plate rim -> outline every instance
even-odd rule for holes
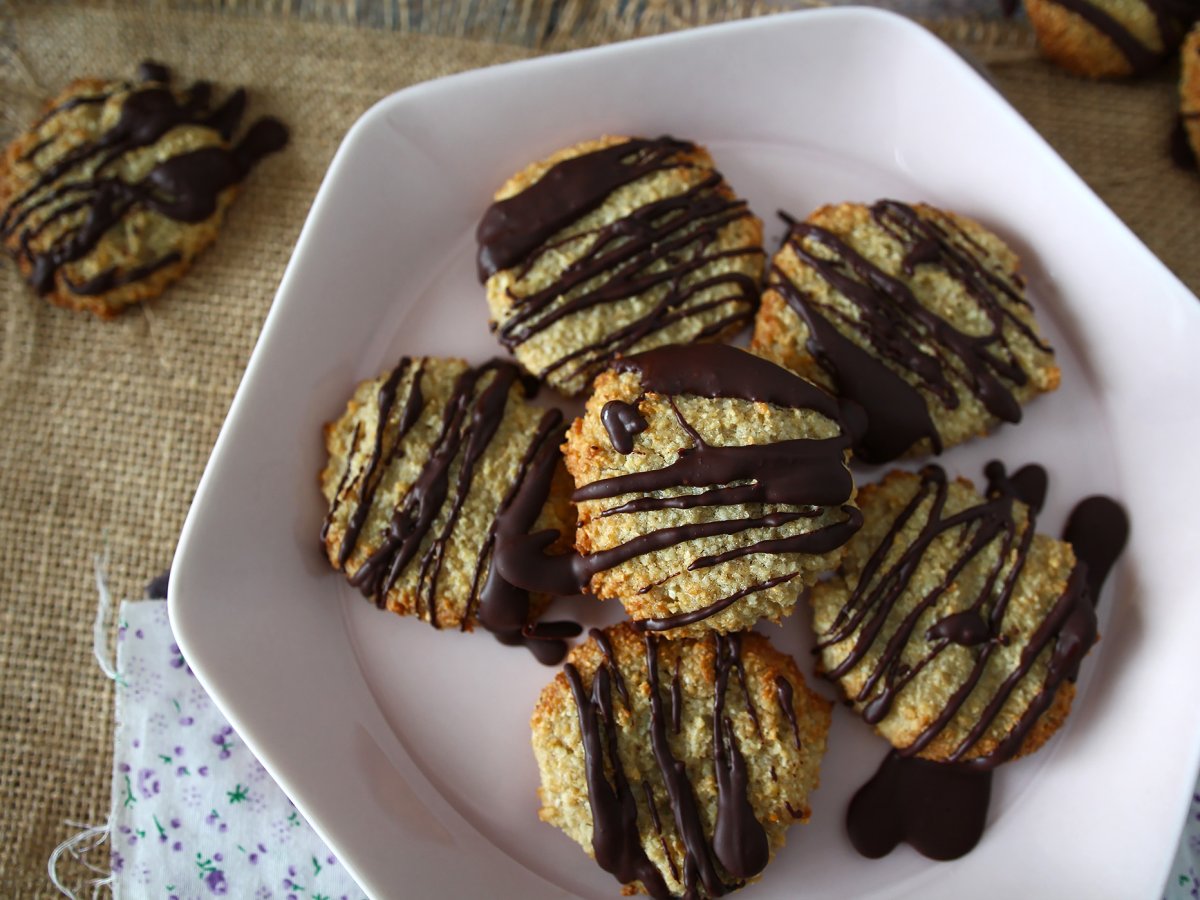
[[[194,623],[204,599],[194,587],[196,533],[202,528],[216,467],[232,438],[233,425],[247,403],[245,387],[259,379],[268,360],[266,349],[270,336],[289,313],[287,300],[298,262],[319,234],[323,207],[336,186],[352,147],[392,111],[407,102],[420,102],[427,93],[444,90],[450,82],[463,88],[501,69],[553,69],[576,60],[619,56],[636,49],[707,39],[716,31],[723,34],[752,33],[764,28],[811,27],[819,20],[857,22],[904,31],[908,37],[925,44],[925,51],[953,58],[983,88],[990,92],[1017,124],[1040,142],[1047,158],[1060,166],[1065,175],[1124,232],[1125,244],[1140,251],[1187,298],[1196,301],[1186,287],[1096,195],[994,87],[936,37],[904,16],[870,7],[843,7],[795,11],[765,18],[743,20],[502,64],[485,70],[473,70],[417,84],[391,94],[372,105],[347,131],[320,185],[250,359],[195,494],[177,546],[175,565],[179,575],[171,580],[167,609],[175,636],[198,679],[269,772],[281,784],[292,780],[279,774],[275,749],[261,744],[255,729],[228,698],[230,688],[219,677],[219,658]],[[361,865],[357,854],[327,828],[320,802],[303,786],[291,783],[285,790],[308,820],[364,887],[377,883]],[[1193,772],[1200,763],[1200,722],[1198,718],[1189,755]],[[1187,812],[1187,790],[1181,789],[1178,820],[1181,824]],[[1164,855],[1161,872],[1165,878],[1175,851],[1173,846]],[[540,882],[560,891],[538,874],[522,868]],[[452,816],[461,818],[453,807],[448,807]]]

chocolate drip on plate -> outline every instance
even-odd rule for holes
[[[165,158],[138,181],[127,182],[114,172],[122,158],[160,141],[171,129],[188,124],[212,127],[227,141],[240,122],[245,92],[238,92],[215,114],[209,108],[210,85],[199,81],[178,97],[166,86],[170,73],[159,64],[145,63],[141,71],[141,85],[120,87],[129,91],[114,125],[99,137],[68,149],[48,164],[33,184],[13,199],[0,215],[0,237],[18,242],[17,257],[28,262],[30,284],[42,295],[54,290],[61,267],[81,259],[94,250],[107,232],[135,210],[146,209],[180,223],[197,223],[214,215],[223,191],[241,182],[262,157],[282,149],[288,141],[287,129],[275,119],[265,118],[257,121],[234,148],[206,147]],[[60,279],[67,289],[82,295],[95,295],[143,279],[181,259],[175,251],[126,270],[112,268],[81,282]],[[112,93],[73,98],[54,108],[35,127],[35,131],[81,105],[108,102]],[[36,249],[33,244],[44,231],[69,215],[77,218],[46,248]],[[41,153],[55,142],[50,138],[36,145],[30,155]]]
[[[990,799],[992,776],[991,771],[979,772],[957,765],[904,757],[891,750],[870,781],[857,791],[849,805],[846,822],[847,832],[856,850],[865,857],[874,859],[886,856],[901,842],[907,842],[923,855],[934,860],[958,859],[975,847],[984,832]]]

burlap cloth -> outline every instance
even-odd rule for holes
[[[0,0],[0,88],[7,134],[29,122],[38,102],[80,74],[126,75],[143,57],[168,62],[183,78],[208,77],[223,87],[248,86],[253,114],[270,111],[292,126],[292,146],[256,171],[216,247],[167,296],[110,324],[50,307],[30,296],[7,263],[0,270],[3,340],[0,350],[0,695],[0,834],[0,895],[43,896],[53,893],[44,873],[48,853],[81,823],[103,823],[109,810],[112,698],[110,685],[92,660],[93,556],[107,548],[114,594],[139,596],[146,578],[167,566],[193,492],[320,179],[347,127],[374,101],[409,84],[469,68],[770,10],[722,2],[698,5],[624,4],[625,14],[587,3],[465,2],[449,7],[432,4],[235,4],[229,8],[79,8],[61,4],[11,6]],[[1023,24],[954,18],[928,24],[984,63],[1010,100],[1193,291],[1200,287],[1200,176],[1173,170],[1164,149],[1176,99],[1172,71],[1133,85],[1097,85],[1065,76],[1037,60],[1032,40]],[[1154,297],[1129,297],[1131,312]]]

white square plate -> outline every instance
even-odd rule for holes
[[[381,897],[616,897],[618,885],[564,836],[535,819],[537,771],[528,744],[527,716],[552,671],[483,634],[435,633],[425,624],[380,613],[349,589],[317,551],[323,508],[315,477],[324,462],[320,425],[338,415],[354,384],[390,366],[400,353],[460,355],[478,362],[496,353],[474,269],[474,227],[498,183],[527,162],[570,143],[605,133],[672,134],[706,144],[732,184],[765,220],[772,249],[782,234],[777,208],[802,216],[821,203],[891,197],[932,202],[976,217],[1008,239],[1023,256],[1031,293],[1063,367],[1063,388],[1031,405],[1022,424],[948,453],[946,468],[978,479],[986,459],[1044,463],[1052,476],[1042,530],[1055,533],[1076,500],[1098,491],[1121,498],[1132,514],[1132,540],[1102,604],[1103,640],[1086,663],[1074,715],[1047,749],[998,771],[988,831],[978,849],[955,863],[932,863],[904,847],[879,862],[858,858],[842,832],[846,802],[884,755],[884,743],[839,709],[811,825],[799,828],[752,893],[755,898],[934,897],[1150,897],[1162,886],[1199,758],[1200,592],[1195,574],[1200,429],[1194,399],[1200,376],[1200,305],[985,82],[950,50],[910,21],[878,11],[840,8],[744,22],[472,72],[410,88],[377,104],[347,134],[317,197],[186,521],[170,585],[170,616],[182,650],[231,723],[370,894]],[[809,666],[803,611],[769,635]]]

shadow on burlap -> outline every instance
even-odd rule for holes
[[[0,348],[0,592],[0,795],[5,797],[0,855],[0,892],[7,896],[49,895],[44,863],[52,848],[78,829],[66,822],[102,823],[109,808],[112,698],[109,685],[92,659],[92,623],[96,602],[92,557],[108,549],[110,584],[116,596],[139,596],[145,581],[168,565],[190,500],[320,179],[346,129],[375,100],[406,85],[457,71],[559,50],[761,12],[759,4],[701,4],[681,13],[664,4],[641,5],[639,20],[584,3],[475,3],[417,18],[407,6],[363,4],[356,20],[338,3],[299,4],[289,17],[264,4],[236,3],[222,11],[152,5],[131,11],[49,4],[6,8],[0,47],[0,91],[6,99],[1,127],[9,134],[30,120],[43,100],[79,74],[129,75],[143,57],[164,61],[184,79],[209,77],[223,90],[247,86],[251,116],[271,112],[292,126],[292,146],[257,169],[227,220],[222,238],[168,294],[110,324],[51,307],[31,297],[7,263],[0,268],[0,298],[4,319]],[[1019,23],[956,20],[932,23],[935,30],[987,65],[1002,91],[1119,214],[1193,290],[1200,286],[1200,259],[1193,251],[1200,215],[1200,177],[1173,170],[1164,150],[1175,101],[1171,72],[1135,85],[1096,85],[1065,76],[1037,61],[1031,39]]]

